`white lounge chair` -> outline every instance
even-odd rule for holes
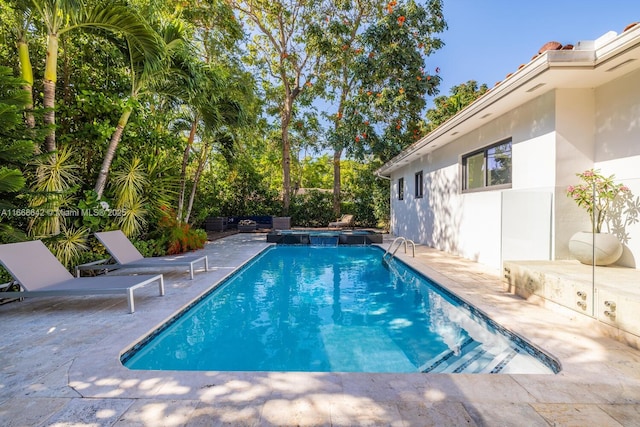
[[[128,306],[131,313],[135,312],[133,290],[154,282],[158,282],[160,296],[165,295],[163,275],[109,276],[74,278],[40,240],[32,241],[0,245],[0,262],[19,284],[23,291],[9,291],[0,293],[0,297],[22,298],[27,297],[70,296],[116,294],[127,294]]]
[[[194,279],[194,264],[203,262],[205,271],[208,271],[208,261],[207,256],[182,255],[176,255],[160,257],[151,257],[145,258],[135,247],[121,230],[115,230],[113,231],[101,232],[95,233],[96,238],[102,243],[114,260],[116,264],[87,264],[76,267],[76,272],[79,278],[80,270],[97,270],[127,268],[171,268],[177,266],[184,266],[189,268],[190,278]]]

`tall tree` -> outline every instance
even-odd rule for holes
[[[121,45],[124,55],[129,58],[130,88],[130,93],[117,124],[116,128],[112,134],[97,177],[94,190],[99,197],[103,194],[107,181],[110,169],[125,128],[134,109],[138,102],[140,96],[148,91],[155,92],[163,91],[162,85],[172,78],[167,75],[181,75],[184,71],[181,67],[185,49],[188,50],[188,44],[185,40],[185,28],[179,20],[172,20],[165,23],[159,32],[162,36],[162,45],[165,46],[168,61],[162,68],[155,64],[155,58],[151,58],[151,64],[145,52],[140,50],[131,38],[126,38]]]
[[[340,162],[345,149],[361,156],[369,149],[380,153],[382,146],[405,145],[411,141],[411,134],[407,135],[408,128],[414,131],[420,119],[419,114],[425,104],[424,95],[436,93],[439,79],[426,72],[426,57],[443,44],[437,35],[447,27],[442,15],[442,5],[440,0],[430,1],[425,7],[411,0],[398,2],[392,0],[385,4],[374,0],[341,0],[332,3],[327,14],[328,27],[327,36],[319,43],[324,53],[332,58],[322,74],[326,85],[326,97],[335,108],[335,112],[328,117],[332,125],[327,139],[334,152],[334,165],[333,206],[335,214],[339,214],[341,186]]]
[[[444,43],[436,35],[447,27],[442,14],[442,0],[431,0],[426,8],[411,0],[405,2],[388,2],[384,15],[362,33],[362,51],[355,64],[355,71],[359,84],[356,95],[346,106],[338,136],[344,139],[348,151],[360,157],[369,153],[384,161],[392,157],[406,146],[420,137],[420,126],[427,95],[436,95],[440,81],[437,67],[427,65],[426,58],[434,51],[442,47]]]
[[[46,28],[47,44],[44,78],[44,99],[43,103],[46,110],[44,118],[45,124],[52,127],[45,139],[45,150],[51,152],[56,150],[55,117],[55,96],[57,77],[57,63],[59,38],[69,31],[80,29],[100,29],[123,35],[131,45],[145,56],[147,67],[156,66],[160,63],[164,52],[162,41],[145,20],[131,8],[119,1],[115,2],[109,1],[87,2],[83,0],[31,0],[31,8],[29,12],[39,18],[36,24],[41,24]]]
[[[363,29],[375,22],[379,14],[379,2],[375,0],[340,0],[325,4],[325,13],[327,25],[327,31],[323,33],[319,31],[313,32],[321,37],[319,44],[322,54],[333,59],[326,62],[326,67],[321,74],[324,91],[324,97],[335,107],[335,111],[332,115],[324,114],[333,127],[329,131],[328,141],[333,151],[333,206],[334,216],[338,217],[340,213],[341,189],[341,163],[346,141],[338,135],[347,104],[357,93],[358,82],[354,70],[358,56],[363,51],[361,38]]]
[[[427,122],[426,125],[426,131],[431,132],[443,123],[488,91],[488,87],[485,83],[479,86],[477,82],[472,79],[467,82],[451,87],[449,96],[440,96],[434,99],[433,102],[435,107],[427,110],[426,115]]]
[[[34,82],[33,71],[28,43],[29,39],[29,29],[31,25],[31,14],[27,2],[13,1],[5,3],[6,11],[10,14],[2,18],[9,18],[4,21],[5,25],[8,22],[10,32],[15,37],[20,69],[20,75],[24,82],[22,87],[25,91],[25,96],[29,96],[24,111],[25,118],[28,128],[35,128],[35,119],[33,113],[33,94],[32,90]]]
[[[266,86],[277,85],[269,93],[275,96],[279,114],[282,149],[283,199],[283,214],[288,213],[291,193],[291,144],[289,130],[294,114],[295,105],[305,89],[310,86],[317,77],[322,57],[313,42],[316,38],[308,38],[312,31],[317,31],[317,24],[321,19],[321,0],[228,0],[233,7],[240,12],[240,16],[249,23],[253,35],[248,48],[254,61],[254,65],[262,67]]]

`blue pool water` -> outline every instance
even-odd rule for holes
[[[487,319],[479,312],[397,260],[385,265],[381,262],[382,252],[378,247],[348,247],[278,246],[267,250],[216,289],[123,355],[122,362],[131,369],[171,370],[256,371],[405,372],[482,372],[505,373],[552,373],[558,370],[555,361]]]

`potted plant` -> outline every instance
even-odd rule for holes
[[[587,212],[591,221],[591,230],[578,232],[572,236],[569,242],[569,249],[573,256],[584,264],[607,265],[611,264],[618,260],[623,250],[622,245],[614,234],[602,233],[602,227],[612,204],[617,197],[629,191],[627,187],[622,184],[614,182],[614,175],[607,177],[603,176],[599,170],[590,169],[576,175],[583,181],[575,186],[571,185],[567,189],[567,196],[573,199],[579,207],[584,208]]]

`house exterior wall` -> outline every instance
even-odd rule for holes
[[[624,252],[617,264],[628,267],[639,268],[640,262],[640,198],[640,71],[634,71],[595,90],[595,101],[598,109],[595,118],[595,143],[594,166],[607,176],[615,173],[616,182],[620,182],[629,187],[632,198],[624,203],[616,205],[612,211],[615,220],[608,223],[608,230],[617,235],[624,245]]]
[[[640,69],[596,88],[564,88],[547,92],[430,153],[415,158],[405,166],[392,173],[391,230],[396,235],[500,269],[502,261],[520,259],[572,259],[567,246],[570,238],[575,232],[591,229],[587,213],[566,196],[566,186],[579,183],[576,174],[591,168],[599,169],[606,175],[615,174],[616,180],[630,187],[632,198],[613,207],[614,218],[603,231],[614,232],[624,244],[625,250],[617,264],[638,269],[640,253],[640,194]],[[466,154],[509,138],[512,140],[512,188],[462,193],[461,158]],[[415,173],[421,171],[424,175],[424,197],[415,198]],[[398,200],[398,180],[404,178],[404,200]]]
[[[572,235],[579,231],[591,230],[589,218],[584,209],[578,207],[574,201],[566,196],[566,189],[569,185],[578,184],[577,174],[593,167],[595,151],[594,123],[596,107],[594,89],[558,89],[556,93],[556,156],[554,162],[556,190],[554,196],[554,230],[553,259],[572,259],[568,247],[568,243]]]
[[[541,191],[552,192],[555,184],[555,92],[548,92],[528,103],[489,122],[485,125],[436,151],[417,159],[392,174],[392,230],[394,234],[498,268],[501,263],[502,191]],[[462,155],[509,138],[512,138],[512,188],[507,190],[491,190],[465,193],[461,192],[461,161]],[[424,198],[415,198],[415,173],[422,170],[424,175]],[[404,200],[398,200],[398,181],[399,177],[404,177],[405,187]],[[543,218],[545,222],[551,218]]]

